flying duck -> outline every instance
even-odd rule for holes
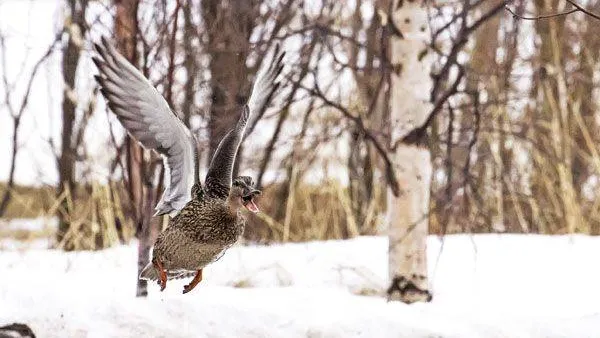
[[[167,228],[159,234],[152,251],[152,261],[142,271],[139,278],[156,281],[160,286],[161,291],[165,289],[167,280],[195,276],[184,288],[183,293],[191,291],[202,279],[202,271],[205,266],[219,259],[243,234],[245,223],[242,209],[259,212],[254,199],[259,193],[250,177],[242,176],[232,179],[232,171],[239,146],[243,139],[249,118],[265,104],[269,95],[280,87],[280,83],[277,79],[283,68],[284,54],[277,45],[270,62],[264,62],[258,72],[248,101],[241,109],[240,117],[236,124],[222,139],[211,160],[203,187],[199,179],[199,164],[195,136],[173,112],[166,101],[152,85],[149,80],[110,44],[105,37],[100,44],[95,44],[97,55],[92,58],[99,71],[95,78],[108,105],[130,135],[147,149],[153,149],[162,156],[165,168],[165,189],[155,208],[155,215],[172,215]]]

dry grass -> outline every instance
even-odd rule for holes
[[[126,217],[122,207],[121,199],[123,195],[123,190],[121,186],[116,184],[104,185],[93,183],[89,185],[79,187],[75,196],[68,191],[56,197],[54,187],[15,187],[12,192],[12,197],[4,219],[48,217],[49,218],[58,215],[70,225],[61,243],[54,243],[55,247],[67,250],[93,250],[105,248],[121,241],[127,241],[134,236],[134,231],[131,221]],[[42,238],[54,238],[56,229],[45,227],[41,230],[7,229],[0,229],[0,238],[11,238],[25,241]]]
[[[135,235],[131,220],[126,217],[122,209],[121,197],[123,196],[123,190],[121,186],[116,184],[102,185],[93,183],[86,188],[85,198],[75,198],[67,191],[56,199],[48,212],[52,214],[60,214],[62,219],[69,224],[69,228],[60,243],[56,243],[56,247],[66,250],[94,250],[106,248],[120,242],[126,242]]]
[[[53,203],[55,199],[55,188],[49,186],[35,187],[15,185],[12,190],[12,196],[7,208],[4,218],[10,219],[17,218],[33,218],[40,217],[46,214],[45,210],[47,210]],[[6,183],[0,183],[0,196],[3,195],[7,188]]]
[[[384,202],[384,195],[381,191],[375,192],[378,197],[365,207],[367,217],[362,224],[353,217],[348,190],[337,182],[332,181],[317,185],[302,184],[290,190],[291,197],[283,196],[282,185],[277,184],[266,187],[258,203],[262,213],[250,217],[246,232],[246,238],[252,241],[263,242],[301,241],[350,238],[360,235],[371,235],[377,233],[377,227],[383,223],[382,214]],[[62,243],[56,245],[69,250],[96,249],[109,246],[119,241],[116,222],[121,222],[127,239],[132,237],[134,231],[130,221],[125,216],[126,212],[121,209],[121,199],[125,196],[120,185],[107,185],[92,184],[78,189],[75,199],[70,192],[56,198],[54,189],[49,187],[34,188],[28,187],[17,187],[6,218],[31,218],[56,215],[62,213],[71,226]]]
[[[294,242],[314,240],[341,239],[349,238],[361,235],[373,235],[377,233],[377,228],[383,222],[382,215],[384,200],[384,194],[380,191],[376,192],[377,198],[365,207],[367,216],[363,223],[359,224],[352,213],[350,199],[347,189],[334,180],[318,185],[302,184],[290,190],[289,196],[284,196],[282,184],[271,185],[265,188],[262,196],[258,203],[261,209],[261,213],[250,217],[246,230],[246,238],[253,241],[262,242],[281,242],[290,241]]]
[[[365,220],[360,222],[353,216],[348,189],[334,180],[317,185],[301,184],[289,189],[289,195],[283,184],[273,184],[263,189],[263,194],[258,202],[262,213],[249,217],[244,238],[252,242],[264,243],[277,242],[298,242],[314,240],[344,239],[362,235],[372,235],[381,234],[385,224],[385,191],[375,191],[375,198],[364,207]],[[120,184],[102,185],[96,183],[83,187],[79,187],[75,199],[69,193],[55,198],[55,189],[51,187],[17,187],[13,193],[13,198],[8,208],[7,219],[18,218],[53,217],[60,212],[72,224],[62,243],[56,243],[56,247],[68,250],[90,250],[99,249],[113,245],[121,240],[127,241],[134,236],[134,228],[131,221],[126,217],[128,211],[122,209],[123,199],[126,195]],[[54,228],[47,228],[37,231],[2,229],[0,226],[0,238],[13,238],[26,241],[42,238],[55,238]],[[443,234],[443,228],[439,217],[434,199],[430,209],[435,211],[430,218],[430,234]],[[468,228],[454,224],[447,228],[445,234],[468,232],[491,232],[490,228]],[[565,233],[567,229],[558,227],[546,229],[545,233]]]

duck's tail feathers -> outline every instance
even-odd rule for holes
[[[144,268],[140,274],[138,279],[153,281],[159,281],[159,276],[153,264],[149,262]],[[196,272],[192,271],[181,270],[179,271],[167,271],[167,279],[169,280],[186,278],[195,276]]]
[[[155,281],[159,279],[158,273],[152,263],[148,263],[144,268],[140,274],[138,279]]]

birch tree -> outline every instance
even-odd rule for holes
[[[423,2],[413,1],[393,0],[388,14],[390,64],[392,68],[390,87],[390,117],[392,125],[392,151],[390,155],[402,191],[397,198],[390,190],[388,197],[389,239],[389,276],[391,284],[388,290],[388,299],[406,302],[428,301],[432,298],[428,288],[426,249],[426,243],[428,231],[429,193],[432,171],[429,149],[418,143],[405,141],[405,137],[413,130],[423,125],[432,112],[432,106],[429,99],[432,88],[432,81],[430,77],[432,62],[428,48],[430,36],[427,12]]]

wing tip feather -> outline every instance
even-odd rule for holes
[[[109,45],[108,39],[107,39],[105,35],[102,35],[100,39],[103,46],[106,47]]]
[[[102,47],[101,45],[97,43],[93,43],[93,46],[96,52],[100,54],[102,53]]]
[[[103,61],[99,58],[97,56],[93,56],[92,59],[92,61],[96,66],[99,70],[102,70],[103,65]]]

